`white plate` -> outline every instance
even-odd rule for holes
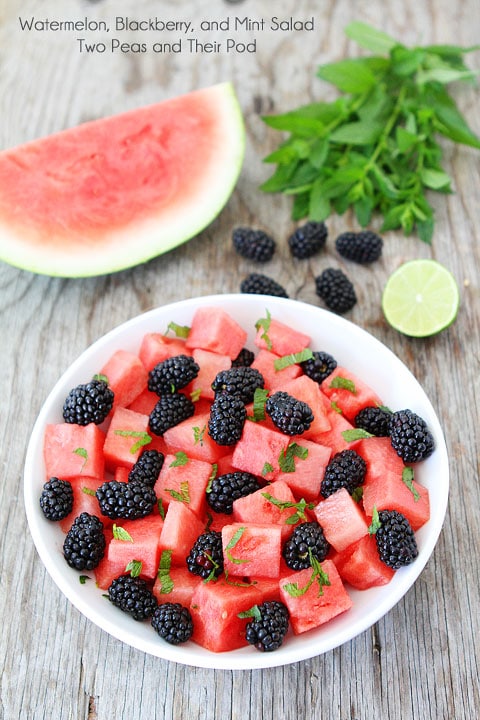
[[[350,640],[367,629],[389,611],[413,585],[432,553],[443,524],[448,498],[449,476],[447,451],[440,423],[425,392],[407,368],[388,348],[362,329],[341,317],[312,305],[286,299],[254,295],[239,294],[200,297],[157,308],[130,320],[105,335],[88,348],[61,377],[46,400],[35,424],[27,451],[24,479],[24,498],[29,526],[39,555],[56,584],[78,610],[99,627],[131,646],[158,657],[193,666],[220,669],[247,669],[271,667],[291,663],[322,654]],[[44,481],[43,439],[46,423],[63,422],[62,413],[63,401],[71,388],[90,379],[102,366],[114,351],[121,348],[137,352],[144,333],[154,331],[165,332],[170,321],[188,326],[198,306],[221,306],[249,332],[248,344],[253,350],[254,324],[269,310],[272,316],[310,335],[313,349],[327,351],[335,357],[339,365],[345,366],[373,387],[387,406],[394,410],[409,408],[424,418],[435,439],[436,449],[428,459],[417,465],[415,478],[430,490],[431,518],[417,533],[419,555],[414,563],[397,571],[388,585],[363,591],[350,590],[354,607],[318,629],[297,636],[289,635],[280,649],[270,653],[262,653],[250,646],[227,653],[212,653],[191,642],[175,647],[161,640],[148,623],[136,622],[109,603],[92,581],[80,585],[79,574],[66,564],[62,552],[64,536],[57,524],[46,521],[39,506],[39,498]]]

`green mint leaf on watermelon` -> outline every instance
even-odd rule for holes
[[[160,582],[160,590],[161,594],[170,594],[174,588],[174,583],[170,575],[171,562],[172,550],[162,550],[157,576]]]
[[[159,513],[163,520],[164,518],[165,520],[165,509],[163,505],[163,501],[162,498],[158,498],[157,502],[157,506],[159,511]]]
[[[271,315],[267,308],[266,313],[266,317],[260,319],[256,321],[255,326],[257,330],[263,329],[263,332],[260,337],[265,341],[268,350],[272,350],[272,343],[270,337],[268,336],[268,332],[270,328],[271,320]]]
[[[253,605],[249,610],[238,613],[237,616],[242,619],[249,618],[253,618],[255,621],[260,622],[262,618],[260,610],[258,605]]]
[[[142,447],[147,445],[151,442],[152,438],[148,433],[144,431],[122,430],[115,430],[114,434],[124,437],[137,438],[137,440],[130,448],[130,453],[134,454]]]
[[[81,489],[82,492],[87,495],[92,496],[96,496],[96,491],[91,488],[89,488],[85,486],[84,485]]]
[[[279,508],[282,512],[288,509],[294,509],[297,511],[286,519],[285,524],[294,524],[301,520],[307,521],[305,513],[306,508],[310,510],[314,508],[314,503],[308,503],[302,498],[299,502],[283,501],[276,498],[269,493],[262,493],[263,498],[264,497],[275,506]]]
[[[381,523],[379,517],[378,511],[375,505],[373,508],[372,519],[372,521],[368,529],[369,534],[372,535],[376,534],[377,530],[381,527]]]
[[[375,436],[364,429],[358,428],[353,429],[349,429],[341,432],[342,436],[346,442],[352,442],[357,440],[370,438]]]
[[[331,405],[332,410],[339,414],[342,414],[342,410],[341,410],[336,402],[337,401],[332,401],[330,405]]]
[[[130,573],[131,577],[137,577],[140,575],[142,568],[142,561],[136,560],[134,559],[127,564],[125,570],[128,573]]]
[[[200,444],[200,446],[203,446],[205,433],[208,426],[204,425],[202,429],[198,426],[194,426],[193,428],[194,440],[194,444]]]
[[[260,422],[265,420],[266,415],[265,410],[265,406],[269,391],[265,389],[261,388],[256,388],[254,392],[253,403],[253,416],[248,416],[248,419],[256,422]]]
[[[175,453],[175,459],[170,465],[170,467],[178,467],[187,465],[188,461],[189,461],[188,457],[185,452],[181,451],[179,451]]]
[[[165,491],[169,493],[173,499],[183,503],[188,504],[190,501],[189,489],[189,485],[188,481],[184,481],[180,483],[180,491],[173,489],[165,489]]]
[[[363,487],[359,486],[357,486],[353,491],[351,496],[354,501],[358,503],[362,500],[363,496]]]
[[[168,325],[166,335],[170,331],[174,333],[178,337],[187,339],[190,332],[190,326],[183,326],[178,324],[172,321]]]
[[[95,380],[103,382],[108,385],[109,384],[109,380],[107,376],[103,374],[96,374],[93,376],[93,380]]]
[[[304,362],[308,360],[313,359],[313,352],[308,348],[296,353],[286,355],[276,359],[274,362],[274,367],[276,371],[278,371],[299,363]]]
[[[233,557],[230,551],[234,548],[246,530],[246,526],[241,526],[243,527],[238,528],[228,543],[225,548],[225,553],[230,562],[235,564],[239,564],[248,563],[250,560],[235,558]]]
[[[133,543],[133,539],[129,533],[120,526],[114,524],[112,529],[113,533],[113,537],[118,540],[125,541]]]
[[[229,580],[228,575],[228,573],[225,573],[225,580],[226,584],[231,585],[229,586],[244,588],[249,588],[257,584],[257,580],[247,581],[235,581]]]
[[[302,588],[296,583],[287,583],[282,587],[293,597],[300,597],[306,594],[315,581],[318,583],[318,597],[322,596],[324,586],[328,586],[331,584],[327,573],[323,569],[319,561],[314,557],[310,547],[309,550],[309,557],[312,568],[312,573],[307,583]]]
[[[81,447],[79,447],[75,449],[74,448],[73,453],[83,458],[84,460],[81,467],[80,472],[82,472],[88,460],[88,453],[86,449]]]
[[[414,469],[411,467],[405,467],[402,472],[402,480],[411,492],[413,495],[415,503],[420,499],[420,495],[417,490],[413,484],[414,478]]]
[[[79,581],[82,585],[86,583],[86,581],[91,579],[89,576],[85,575],[80,575],[79,577]]]
[[[218,472],[218,464],[214,463],[212,465],[212,470],[210,476],[209,476],[207,485],[206,489],[206,493],[210,493],[213,481],[216,477]]]
[[[272,464],[268,462],[265,462],[264,466],[263,466],[261,474],[264,477],[271,472],[273,472],[274,468]]]
[[[336,376],[330,381],[329,387],[336,389],[344,389],[354,394],[358,393],[357,392],[355,384],[351,379],[340,376]]]
[[[308,457],[308,449],[292,441],[285,450],[282,450],[279,456],[278,461],[280,469],[284,472],[290,473],[295,472],[295,457],[304,460]]]
[[[193,403],[194,402],[198,402],[201,396],[201,392],[202,392],[201,388],[197,388],[190,393],[190,397]]]

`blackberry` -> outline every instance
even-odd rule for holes
[[[355,427],[360,428],[378,437],[386,437],[390,435],[389,426],[392,413],[384,408],[376,406],[367,406],[360,411],[354,418],[354,423]]]
[[[323,479],[321,483],[321,494],[325,499],[341,488],[345,488],[351,496],[356,488],[364,483],[366,471],[366,461],[354,450],[350,449],[346,449],[335,454],[326,467]]]
[[[72,525],[66,535],[63,546],[63,554],[69,566],[77,570],[92,570],[96,568],[103,557],[105,552],[106,542],[103,530],[103,523],[95,516],[84,512],[76,517]]]
[[[246,641],[257,649],[263,652],[268,652],[276,650],[281,646],[288,630],[289,620],[289,612],[286,606],[280,601],[266,601],[260,605],[256,606],[252,609],[253,619],[246,624]]]
[[[276,244],[273,238],[263,231],[244,227],[239,227],[234,230],[232,236],[233,243],[235,250],[243,257],[261,263],[271,260],[275,251]]]
[[[111,519],[125,518],[131,520],[143,517],[151,514],[156,503],[157,499],[153,488],[146,484],[138,481],[125,483],[113,480],[103,483],[96,491],[96,495],[102,514]]]
[[[151,624],[160,637],[170,644],[177,645],[186,642],[191,638],[193,631],[193,621],[189,609],[179,603],[166,602],[159,605],[153,614]]]
[[[111,603],[138,621],[144,620],[152,616],[158,605],[157,599],[144,579],[127,575],[122,575],[112,581],[108,589],[108,597]]]
[[[222,534],[218,531],[207,531],[199,536],[191,549],[189,554],[186,559],[187,567],[190,572],[203,578],[204,580],[216,578],[223,572],[224,564],[222,544]]]
[[[236,358],[232,362],[232,367],[247,367],[251,366],[255,358],[254,352],[245,347],[241,349],[241,350]]]
[[[328,234],[327,228],[323,222],[316,222],[310,221],[295,230],[293,234],[288,238],[288,242],[292,255],[299,259],[306,259],[311,257],[320,251],[325,246]]]
[[[311,408],[307,403],[297,399],[283,391],[277,391],[266,400],[265,409],[275,425],[282,433],[289,435],[298,435],[308,430],[314,418]]]
[[[81,384],[72,389],[65,400],[63,407],[63,417],[65,422],[84,426],[93,423],[99,425],[105,420],[113,406],[114,394],[112,390],[108,387],[107,383],[101,380],[94,379],[86,384]]]
[[[418,555],[418,549],[414,533],[409,522],[405,516],[397,511],[389,510],[383,510],[378,513],[380,525],[375,534],[376,543],[380,558],[384,563],[393,569],[396,570],[411,563]]]
[[[282,554],[288,567],[294,570],[301,570],[311,567],[310,553],[314,558],[320,562],[324,560],[330,548],[329,544],[325,538],[322,527],[315,521],[302,523],[296,526],[292,534],[283,545]]]
[[[264,388],[264,379],[261,373],[256,369],[249,367],[241,367],[220,371],[216,376],[211,386],[215,393],[215,397],[221,394],[236,395],[245,403],[253,401],[255,390],[258,388]]]
[[[392,446],[405,463],[412,463],[420,461],[430,456],[435,448],[434,438],[429,430],[425,421],[420,417],[409,409],[405,409],[392,413],[390,420],[389,429]]]
[[[256,273],[251,273],[240,283],[240,292],[246,294],[259,294],[288,298],[288,295],[286,291],[281,285],[271,278],[265,275]]]
[[[346,275],[341,270],[332,268],[327,268],[319,276],[315,278],[316,292],[319,297],[323,300],[328,308],[334,312],[339,314],[343,314],[353,308],[357,301],[355,290],[353,285]]]
[[[69,515],[73,508],[73,491],[71,483],[67,480],[63,480],[56,477],[52,477],[44,484],[40,499],[40,506],[46,519],[53,521],[58,521],[63,519]]]
[[[228,446],[235,445],[241,437],[246,417],[246,411],[245,406],[241,399],[234,395],[220,394],[213,402],[210,408],[210,414],[208,424],[208,433],[217,444],[224,446]]]
[[[128,482],[141,482],[153,488],[157,480],[163,465],[164,459],[164,454],[154,449],[149,450],[144,450],[129,472],[128,478]]]
[[[328,353],[321,351],[313,351],[313,358],[300,363],[300,365],[306,375],[319,384],[321,384],[333,371],[337,366],[337,361]]]
[[[335,241],[335,245],[338,252],[342,257],[360,264],[369,264],[379,259],[382,253],[383,240],[377,234],[371,231],[362,231],[357,233],[351,232],[346,232],[339,235]]]
[[[194,403],[185,395],[181,393],[164,394],[156,404],[149,417],[149,427],[152,433],[158,436],[162,436],[169,428],[173,427],[192,416],[195,410]]]
[[[214,478],[207,493],[207,502],[213,510],[219,513],[232,514],[233,510],[233,503],[236,499],[247,496],[260,488],[260,484],[258,478],[249,472],[237,471],[238,472],[227,473]]]
[[[166,359],[158,364],[149,372],[148,381],[148,389],[160,396],[165,393],[172,393],[183,388],[196,378],[199,372],[199,366],[191,356],[180,354]]]

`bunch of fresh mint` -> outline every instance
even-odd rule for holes
[[[308,218],[318,221],[325,220],[333,211],[341,215],[352,206],[359,225],[365,227],[370,223],[373,213],[378,211],[383,217],[382,231],[402,228],[407,235],[416,229],[422,241],[431,242],[434,225],[434,212],[426,197],[428,189],[450,194],[452,179],[441,166],[442,150],[435,137],[441,135],[455,142],[480,149],[480,140],[469,127],[446,88],[451,81],[474,80],[475,74],[465,66],[463,55],[479,47],[464,48],[448,45],[436,45],[408,48],[386,34],[360,22],[354,22],[345,29],[347,36],[374,54],[356,59],[347,59],[319,67],[317,75],[335,86],[343,93],[333,102],[315,102],[286,113],[262,118],[268,126],[290,134],[264,161],[278,165],[273,174],[261,187],[265,192],[280,192],[294,196],[292,219]]]

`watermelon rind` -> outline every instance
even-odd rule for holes
[[[157,209],[154,203],[143,215],[137,216],[134,211],[128,221],[90,233],[82,230],[82,212],[88,217],[88,202],[84,209],[81,202],[74,208],[72,226],[58,223],[47,216],[48,227],[36,222],[35,213],[28,210],[42,202],[42,190],[26,178],[28,170],[18,171],[25,151],[35,154],[43,142],[54,141],[53,159],[61,154],[63,143],[75,160],[75,142],[89,126],[99,135],[99,153],[105,144],[116,143],[115,124],[102,127],[102,123],[112,120],[136,119],[135,114],[157,106],[149,106],[108,118],[93,121],[0,153],[0,260],[18,268],[42,275],[72,278],[89,277],[113,273],[139,265],[167,252],[198,235],[219,215],[233,192],[242,168],[245,151],[245,130],[242,112],[232,83],[224,82],[158,103],[158,108],[173,101],[180,101],[180,110],[184,99],[187,108],[191,98],[207,107],[214,125],[206,162],[197,162],[197,170],[193,172],[192,188],[184,194],[173,189],[173,201],[164,200]],[[16,171],[20,180],[17,196],[21,203],[12,203],[11,184],[15,182]],[[118,198],[122,178],[108,177]],[[49,184],[55,173],[55,164],[43,172]],[[178,166],[192,167],[184,150]],[[16,164],[14,174],[9,171]],[[49,186],[45,193],[52,194]],[[26,179],[25,190],[21,184]],[[55,205],[50,212],[55,215]],[[128,208],[128,196],[124,198]]]

